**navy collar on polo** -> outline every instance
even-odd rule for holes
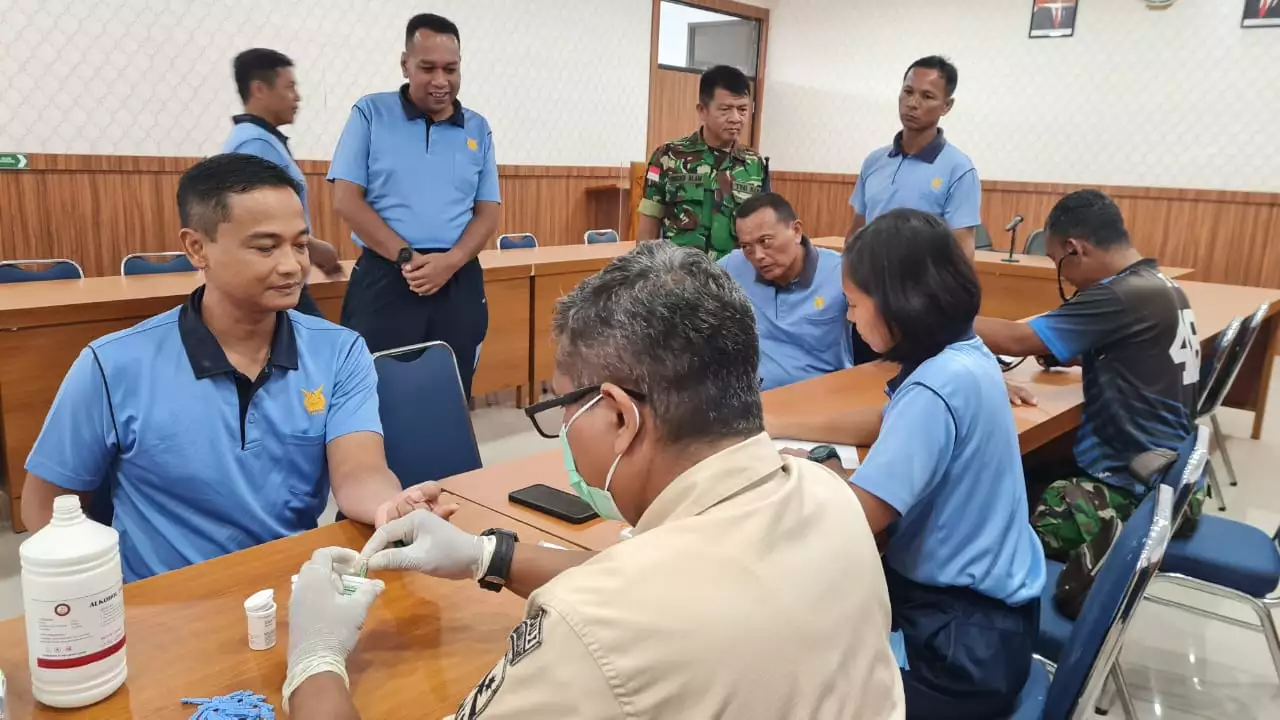
[[[201,306],[205,289],[203,285],[193,292],[179,311],[178,328],[180,337],[196,378],[200,380],[221,374],[238,374],[215,337],[204,322],[201,315]],[[286,311],[276,313],[276,324],[267,365],[290,370],[298,370],[298,354],[296,338]]]
[[[812,286],[817,273],[819,261],[818,252],[807,236],[802,235],[801,242],[804,254],[804,264],[799,275],[785,287],[791,287],[806,290]],[[756,277],[757,282],[770,285],[778,285],[762,277],[757,270]]]
[[[938,128],[935,138],[928,143],[921,151],[914,155],[906,155],[902,147],[903,131],[899,131],[894,138],[892,148],[889,153],[889,157],[907,156],[931,164],[935,162],[947,144],[942,127]]]
[[[277,127],[262,117],[249,113],[245,113],[236,115],[232,117],[233,124],[241,124],[246,123],[255,125],[265,130],[271,134],[276,138],[289,150],[288,146],[289,138],[282,133]]]
[[[429,125],[435,122],[420,109],[412,100],[409,94],[409,86],[406,82],[400,87],[399,94],[402,107],[407,120],[414,120],[421,119],[426,120]],[[465,127],[465,120],[462,104],[455,98],[453,105],[453,113],[443,122],[452,124],[458,127]]]
[[[886,383],[886,393],[891,399],[901,386],[917,368],[933,356],[912,364],[904,364],[900,365],[900,372]],[[975,339],[976,335],[972,326],[963,334],[946,345],[949,345],[956,343]]]

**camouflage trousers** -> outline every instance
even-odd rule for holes
[[[1048,486],[1032,513],[1031,523],[1043,546],[1047,558],[1065,563],[1073,551],[1086,544],[1099,533],[1105,521],[1113,519],[1122,523],[1128,519],[1142,499],[1129,491],[1113,487],[1088,476],[1076,476],[1055,481]],[[1196,520],[1201,513],[1205,492],[1203,487],[1194,491],[1186,516],[1175,532],[1175,536],[1184,536],[1194,530]],[[1081,492],[1067,492],[1070,485]],[[1069,494],[1075,497],[1074,502],[1067,498]]]

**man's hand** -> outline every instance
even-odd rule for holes
[[[1038,402],[1034,395],[1025,387],[1007,380],[1005,381],[1008,397],[1011,405],[1015,407],[1028,406],[1037,406]]]
[[[345,274],[336,249],[329,243],[311,235],[308,245],[308,249],[311,263],[331,278],[341,279]]]
[[[424,254],[415,252],[413,258],[402,267],[402,273],[411,290],[420,295],[432,295],[445,285],[461,266],[449,253],[440,253]]]
[[[445,504],[440,501],[441,489],[438,483],[430,481],[410,487],[379,507],[375,515],[375,529],[380,528],[389,522],[408,515],[418,509],[423,509],[434,513],[447,521],[459,508],[458,504],[451,503]]]
[[[344,595],[339,572],[358,560],[353,551],[339,548],[324,548],[316,551],[300,571],[289,602],[289,630],[288,671],[283,692],[287,710],[288,697],[307,678],[320,672],[333,672],[346,680],[345,662],[356,645],[370,606],[385,587],[380,581],[363,584],[351,595]]]
[[[458,580],[478,577],[485,554],[485,539],[463,531],[432,512],[416,510],[406,516],[396,519],[377,529],[359,555],[368,562],[368,570],[411,570],[435,577]],[[389,547],[397,541],[404,543],[405,547]]]

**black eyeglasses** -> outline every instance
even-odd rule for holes
[[[580,401],[589,396],[599,393],[603,385],[597,384],[576,389],[557,397],[525,407],[524,412],[541,436],[548,439],[558,439],[563,423],[563,412],[553,412]],[[629,397],[641,402],[646,401],[646,395],[642,392],[621,388]]]

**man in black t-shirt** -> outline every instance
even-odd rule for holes
[[[1128,474],[1129,462],[1146,451],[1159,448],[1175,450],[1194,432],[1201,349],[1194,316],[1183,290],[1161,273],[1155,259],[1144,259],[1132,246],[1119,209],[1111,199],[1097,190],[1081,190],[1063,197],[1052,210],[1046,224],[1048,254],[1058,267],[1060,294],[1062,277],[1080,290],[1055,310],[1024,323],[979,318],[974,329],[995,354],[1039,357],[1044,365],[1083,365],[1084,412],[1073,447],[1074,468],[1051,479],[1031,518],[1050,558],[1063,559],[1098,531],[1099,521],[1111,515],[1125,521],[1148,489]],[[1201,496],[1192,502],[1191,516],[1199,516]],[[1037,478],[1027,479],[1035,487]]]

